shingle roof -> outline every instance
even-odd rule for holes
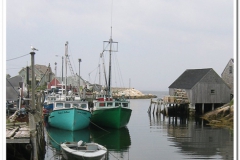
[[[40,71],[40,72],[44,74],[49,68],[48,67],[48,66],[36,64],[35,67],[36,69]]]
[[[209,68],[206,68],[208,69],[188,69],[173,82],[169,87],[170,88],[189,89],[190,89],[198,82],[211,70],[213,69]]]
[[[40,72],[42,74],[48,73],[46,74],[51,73],[52,73],[52,70],[50,66],[49,67],[44,65],[35,64],[34,66],[36,71],[37,69],[39,73]],[[31,74],[31,72],[32,66],[29,66],[29,74]],[[20,73],[23,69],[25,72],[26,68],[22,68],[19,72]],[[45,71],[49,70],[48,71],[48,72]]]

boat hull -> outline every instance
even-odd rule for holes
[[[116,128],[118,129],[123,127],[127,125],[130,119],[131,114],[132,110],[128,108],[118,107],[114,107],[112,108],[108,108],[100,109],[93,111],[91,121],[96,124],[100,126],[102,126],[112,128]]]
[[[78,148],[76,144],[73,144],[72,147],[67,146],[66,143],[61,144],[61,145],[63,156],[65,159],[78,160],[101,160],[103,158],[107,151],[107,149],[101,145],[97,144],[96,145],[98,146],[95,146],[102,149],[94,150],[87,150],[89,149],[84,150],[80,150],[76,149]],[[94,142],[93,144],[95,144]]]
[[[67,130],[73,131],[82,129],[88,127],[90,122],[91,114],[89,111],[76,108],[71,108],[67,109],[55,110],[50,113],[48,119],[48,124],[53,127],[62,129]]]

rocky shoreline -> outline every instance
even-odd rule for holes
[[[113,97],[115,98],[117,97],[121,97],[123,94],[125,97],[129,97],[131,99],[146,99],[157,98],[157,96],[152,94],[144,94],[140,91],[133,88],[112,88]]]
[[[207,113],[202,116],[202,118],[208,121],[210,126],[217,127],[223,127],[228,128],[232,130],[233,130],[234,111],[233,104],[229,103],[221,107]]]

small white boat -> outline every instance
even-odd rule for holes
[[[75,159],[92,160],[99,160],[103,158],[107,151],[107,149],[103,146],[96,143],[85,143],[82,141],[78,141],[80,142],[65,142],[61,144],[62,152],[63,150],[63,155],[65,159]]]

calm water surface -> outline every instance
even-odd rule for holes
[[[148,114],[147,111],[150,104],[150,99],[144,99],[142,100],[131,100],[132,115],[129,123],[126,128],[123,128],[118,130],[105,128],[108,132],[92,126],[90,128],[73,132],[52,128],[47,128],[48,132],[46,132],[46,142],[47,142],[45,158],[47,160],[54,160],[58,159],[65,160],[62,156],[59,144],[65,141],[77,141],[82,140],[86,142],[95,142],[105,146],[108,150],[108,153],[104,159],[113,160],[119,159],[134,160],[165,160],[198,159],[218,159],[229,160],[233,159],[233,136],[232,131],[225,129],[213,128],[206,125],[207,123],[200,119],[194,118],[190,119],[177,117],[166,117],[161,114],[159,115]],[[149,93],[157,95],[159,99],[168,94],[167,92],[143,92],[144,94]]]

